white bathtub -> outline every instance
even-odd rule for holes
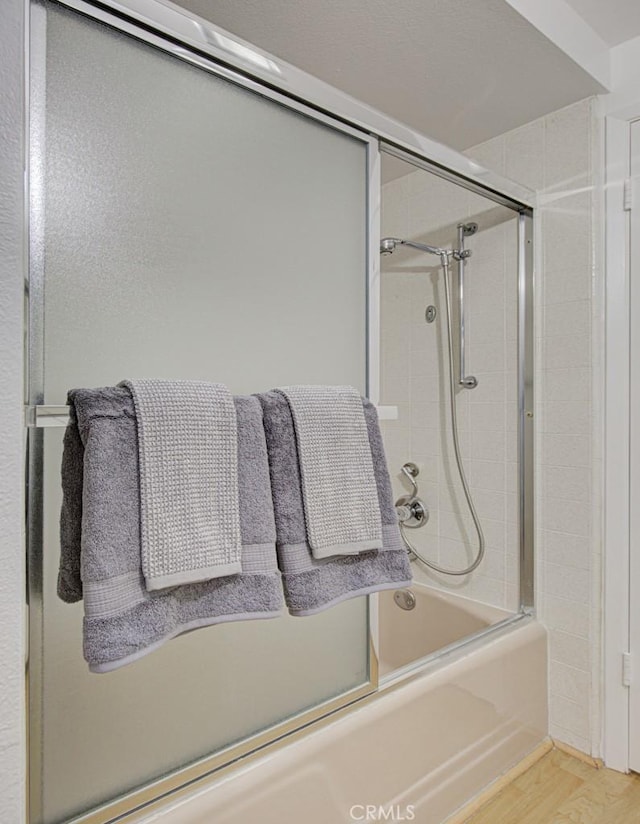
[[[410,610],[401,609],[394,601],[395,590],[385,591],[378,596],[379,635],[378,646],[379,668],[381,677],[416,660],[427,656],[510,617],[509,612],[456,595],[443,592],[432,587],[416,583],[408,590],[415,598],[415,607]]]
[[[137,820],[179,824],[338,824],[356,821],[414,821],[418,824],[439,824],[527,754],[547,736],[546,675],[546,635],[540,624],[524,616],[519,622],[465,649],[458,649],[371,696],[294,736],[199,784],[190,792]],[[501,611],[475,606],[466,600],[416,588],[419,606],[406,614],[392,602],[393,593],[380,597],[380,651],[387,672],[410,654],[412,659],[426,655],[430,644],[458,640],[461,632],[493,623]],[[449,629],[435,632],[434,623]]]

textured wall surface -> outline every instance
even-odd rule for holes
[[[592,98],[556,112],[474,148],[467,153],[488,168],[537,190],[539,201],[536,230],[536,448],[537,494],[536,531],[538,612],[549,631],[550,734],[584,751],[598,755],[600,732],[601,538],[601,350],[602,280],[599,201],[600,127]],[[405,283],[383,281],[383,402],[400,405],[400,421],[385,423],[392,463],[400,454],[433,464],[419,445],[429,441],[410,424],[410,415],[423,414],[416,401],[438,400],[429,371],[406,360],[402,371],[397,357],[399,330],[404,319],[419,325],[429,286],[411,287],[416,276],[398,275]],[[453,584],[473,597],[511,607],[516,572],[509,547],[509,506],[507,502],[505,539],[507,549],[501,560],[490,542],[487,568],[466,584]],[[419,172],[386,184],[384,199],[387,203],[383,229],[408,232],[410,237],[418,237],[429,212],[411,195]],[[431,221],[435,212],[450,222],[467,215],[459,195],[439,181],[430,190]],[[472,402],[462,432],[473,485],[475,449],[490,449],[490,430],[474,433]],[[494,375],[493,398],[493,416],[480,416],[495,433],[505,390],[509,393],[510,371],[507,365],[503,383]],[[504,299],[508,315],[510,298],[499,279],[488,284],[486,311],[496,311]],[[431,486],[425,479],[424,492],[433,494],[441,526],[434,525],[442,553],[444,516],[440,483]],[[494,261],[505,259],[504,239],[493,230],[493,252],[482,242],[475,263],[482,253]],[[471,365],[474,370],[474,313],[483,311],[471,290],[469,305]],[[417,288],[423,289],[412,316],[405,290]],[[497,468],[503,441],[498,439],[489,457]],[[489,483],[511,493],[508,473],[505,481],[495,476]],[[483,492],[478,506],[486,522],[489,499]],[[468,242],[477,248],[483,232]],[[511,335],[505,325],[508,358]],[[423,223],[411,220],[418,213]],[[447,581],[432,581],[447,587]]]
[[[22,393],[22,322],[24,254],[23,241],[23,73],[23,3],[19,0],[5,0],[0,7],[0,56],[2,80],[0,84],[0,248],[0,464],[0,566],[0,715],[0,820],[5,824],[19,824],[24,821],[25,773],[24,721],[23,610],[24,576],[22,469],[23,458]]]

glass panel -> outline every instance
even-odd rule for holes
[[[519,609],[518,444],[518,343],[517,338],[518,214],[462,187],[388,155],[382,155],[382,235],[450,249],[458,248],[460,224],[470,227],[463,245],[472,253],[465,261],[464,316],[466,375],[478,378],[475,389],[458,387],[460,342],[458,262],[450,261],[455,395],[461,456],[487,545],[484,559],[473,573],[457,576],[438,573],[417,559],[413,564],[414,579],[430,588],[421,592],[434,616],[428,628],[416,632],[415,645],[406,644],[399,658],[391,649],[384,661],[384,640],[392,636],[400,615],[392,599],[381,596],[381,673],[406,664],[507,617]],[[431,516],[424,526],[406,531],[409,538],[427,560],[454,571],[468,567],[478,553],[478,538],[461,483],[454,451],[451,423],[446,300],[440,257],[400,245],[392,254],[381,257],[381,403],[399,406],[399,420],[383,422],[383,434],[392,477],[398,496],[411,490],[400,469],[409,460],[419,465],[418,487]]]
[[[348,383],[365,392],[366,274],[366,145],[74,13],[51,6],[47,15],[45,298],[45,402],[62,405],[69,387],[111,385],[128,376],[225,381],[235,393],[251,393],[285,383]],[[220,625],[180,637],[136,663],[107,675],[90,675],[81,653],[82,605],[63,605],[56,596],[62,431],[49,429],[44,436],[44,499],[41,775],[43,822],[58,822],[368,681],[367,599],[349,601],[316,616]]]

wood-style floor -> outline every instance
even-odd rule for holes
[[[640,774],[625,775],[605,768],[598,769],[558,750],[552,750],[511,783],[467,820],[471,824],[640,824]]]

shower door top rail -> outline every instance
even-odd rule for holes
[[[150,32],[155,32],[175,43],[171,50],[177,56],[197,62],[197,56],[187,51],[185,46],[246,78],[253,78],[261,84],[333,117],[429,163],[434,173],[464,179],[469,187],[478,187],[486,197],[512,208],[532,210],[536,197],[533,191],[486,168],[455,150],[430,138],[291,64],[189,11],[165,5],[161,0],[84,0],[56,0],[61,4],[90,15],[96,19],[113,21],[113,12],[120,18],[118,25],[125,29],[127,18],[137,27],[136,36],[144,38],[146,34],[138,27],[143,26]]]

